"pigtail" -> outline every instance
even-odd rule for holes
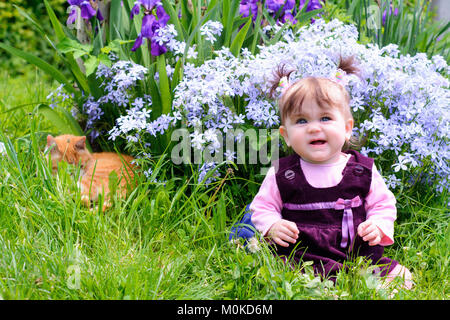
[[[359,67],[358,63],[354,55],[345,57],[339,56],[338,70],[344,71],[346,75],[355,75],[361,79],[361,71]],[[342,149],[344,151],[352,149],[353,150],[360,150],[367,140],[367,136],[360,137],[356,137],[352,135],[349,140],[345,141],[345,143]],[[347,91],[344,92],[347,98],[347,104],[349,103],[350,97]],[[351,117],[351,112],[349,106],[347,109]]]
[[[340,56],[339,60],[338,69],[344,70],[343,71],[347,74],[353,74],[359,77],[361,77],[360,70],[356,59],[354,55],[346,57],[344,57]]]
[[[288,80],[290,75],[294,70],[287,70],[286,66],[284,64],[280,64],[273,73],[273,78],[268,82],[271,86],[270,88],[269,95],[271,98],[275,98],[275,93],[278,87],[279,87],[280,81],[285,76]]]

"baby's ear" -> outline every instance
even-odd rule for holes
[[[290,143],[286,127],[282,125],[281,125],[279,129],[279,131],[281,135],[281,137],[282,135],[285,141],[287,146],[289,147],[291,146]]]
[[[85,150],[86,146],[86,136],[82,136],[82,138],[81,136],[77,142],[76,141],[75,148],[80,151],[81,151]]]

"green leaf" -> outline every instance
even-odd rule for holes
[[[109,57],[106,53],[100,53],[97,58],[99,62],[110,68],[111,68],[112,64],[112,63]]]
[[[41,104],[37,106],[37,111],[41,114],[54,125],[61,134],[72,134],[78,136],[83,136],[85,135],[78,123],[68,111],[64,109],[60,108],[61,114],[56,111],[45,104]],[[92,149],[88,141],[86,139],[86,146],[90,152]]]
[[[76,97],[78,97],[80,93],[76,90],[73,87],[66,77],[58,70],[54,67],[45,61],[33,55],[20,50],[5,44],[0,43],[0,48],[4,49],[13,55],[21,58],[34,65],[42,70],[48,74],[60,83],[65,85],[65,89],[67,92],[75,94]]]
[[[36,21],[23,10],[23,9],[18,6],[14,4],[12,5],[17,9],[19,13],[33,24],[42,35],[44,35],[46,34],[44,30],[38,22]]]
[[[86,77],[80,69],[74,57],[69,53],[67,57],[67,62],[80,88],[86,93],[90,93],[90,92]],[[56,36],[59,41],[63,41],[66,36],[63,27],[56,16],[53,10],[49,4],[47,0],[44,1],[45,6]],[[77,93],[77,101],[79,95]]]
[[[190,35],[188,41],[187,39],[183,57],[184,61],[186,59],[188,50],[190,47],[194,38],[201,27],[205,21],[209,20],[210,17],[213,16],[218,7],[219,7],[220,3],[217,3],[212,9],[208,11],[205,15],[196,25],[194,29]]]
[[[70,131],[75,135],[79,136],[83,136],[84,134],[84,132],[77,121],[76,120],[68,110],[60,108],[62,109],[60,109],[65,118],[65,120],[68,124],[70,128]]]
[[[182,0],[180,1],[181,13],[181,22],[183,26],[184,30],[188,30],[191,23],[192,17],[192,16],[188,9],[188,5],[187,0]],[[185,40],[187,37],[186,35]]]
[[[223,2],[224,6],[223,15],[223,28],[224,28],[223,32],[225,36],[224,37],[224,46],[229,46],[231,39],[233,31],[234,20],[236,15],[239,11],[238,10],[240,2],[240,1],[236,0],[232,0],[230,1],[225,1]],[[251,19],[251,15],[249,18]],[[231,6],[230,4],[231,1]]]
[[[64,31],[60,23],[53,10],[49,4],[47,0],[44,0],[44,3],[49,17],[56,35],[59,41],[61,41],[64,39],[65,35]]]
[[[260,13],[257,18],[254,25],[253,38],[250,48],[251,53],[254,55],[256,54],[257,45],[259,41],[260,37],[262,15]]]
[[[93,49],[92,45],[87,44],[83,44],[78,41],[66,37],[56,45],[56,48],[62,52],[62,53],[66,53],[78,51],[82,51],[86,53],[90,53]]]
[[[108,45],[103,47],[100,51],[103,53],[109,54],[112,51],[118,53],[120,52],[121,45],[125,44],[132,43],[135,41],[133,40],[124,40],[116,39],[111,42],[108,43]]]
[[[110,39],[114,39],[121,38],[120,29],[119,29],[122,25],[123,21],[122,20],[122,12],[123,8],[121,4],[121,1],[111,1],[110,3],[109,24],[109,35]]]
[[[56,111],[45,104],[40,104],[37,108],[39,113],[45,116],[45,118],[51,122],[53,126],[55,126],[57,129],[61,134],[70,134],[79,135],[79,133],[77,132],[73,132],[71,127]]]
[[[188,36],[186,31],[183,27],[178,18],[178,14],[177,13],[170,2],[171,1],[165,0],[160,1],[162,2],[164,8],[169,15],[170,17],[168,24],[173,23],[174,26],[178,34],[181,38],[181,41],[184,41],[187,37]]]
[[[238,57],[240,52],[240,50],[244,41],[251,23],[252,23],[252,17],[249,17],[247,23],[243,26],[234,39],[232,43],[230,48],[230,52],[235,56]]]
[[[148,77],[148,82],[150,93],[152,100],[152,119],[154,120],[162,114],[162,107],[161,96],[156,83],[153,77]]]
[[[175,66],[174,73],[173,73],[171,85],[172,90],[173,92],[180,81],[182,77],[183,72],[182,65],[182,59],[179,59],[176,64]]]
[[[97,19],[97,33],[93,41],[93,52],[96,56],[97,55],[100,53],[101,47],[102,49],[104,45],[103,40],[103,29],[101,26],[99,21]]]
[[[163,114],[167,114],[171,112],[172,98],[169,83],[166,68],[165,55],[163,54],[157,57],[157,68],[159,75],[159,85],[161,97],[162,107],[162,112]]]
[[[99,61],[96,56],[89,56],[89,57],[84,63],[84,64],[86,71],[86,76],[88,76],[95,72],[95,71],[99,64]]]

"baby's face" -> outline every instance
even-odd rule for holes
[[[313,163],[324,164],[337,162],[341,156],[341,151],[345,141],[349,139],[351,135],[353,126],[353,118],[345,119],[341,109],[337,107],[321,108],[313,99],[308,99],[303,103],[301,112],[289,115],[285,120],[285,124],[280,127],[280,133],[284,138],[288,146],[292,147],[295,152],[304,160]]]

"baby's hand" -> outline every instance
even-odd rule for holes
[[[383,236],[383,234],[381,231],[372,220],[366,220],[359,225],[357,229],[358,235],[365,241],[369,241],[369,246],[374,246],[380,243]]]
[[[295,223],[284,219],[281,219],[272,225],[267,234],[273,241],[279,245],[284,247],[288,247],[290,243],[295,243],[298,237],[299,231]]]

